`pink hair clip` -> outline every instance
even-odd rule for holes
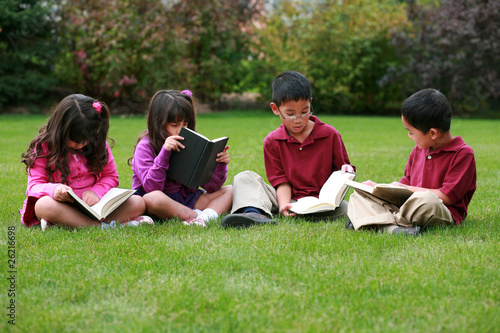
[[[98,114],[100,114],[102,109],[102,104],[101,106],[100,102],[96,101],[95,103],[94,101],[92,105],[94,109],[95,109]]]
[[[186,89],[187,90],[182,90],[181,93],[184,94],[188,95],[191,99],[193,95],[193,93],[191,91]]]

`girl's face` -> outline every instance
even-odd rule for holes
[[[188,125],[188,123],[183,120],[182,121],[174,122],[170,122],[166,124],[166,129],[168,136],[177,135],[175,136],[179,135],[180,131],[182,127],[187,127]]]
[[[70,140],[68,140],[67,145],[70,149],[74,150],[78,150],[83,148],[84,147],[88,144],[88,141],[85,141],[81,143],[78,143],[74,141]]]

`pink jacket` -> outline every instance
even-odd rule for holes
[[[78,160],[72,155],[68,157],[68,161],[70,172],[68,179],[68,184],[80,198],[82,193],[88,190],[95,192],[99,198],[100,198],[112,188],[118,186],[119,182],[116,167],[112,153],[108,144],[106,144],[108,158],[108,162],[101,173],[96,176],[87,166],[87,158],[81,154],[77,153]],[[30,226],[38,223],[34,211],[34,205],[38,199],[44,196],[49,196],[53,198],[54,189],[60,184],[60,172],[54,173],[53,177],[56,182],[50,183],[48,180],[48,176],[45,171],[45,167],[47,164],[47,158],[38,158],[28,172],[28,183],[26,192],[27,196],[22,209],[20,210],[21,218],[21,222],[26,225]],[[42,145],[45,154],[47,151],[46,145]]]

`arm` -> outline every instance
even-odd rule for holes
[[[402,186],[407,188],[414,192],[425,191],[429,191],[437,195],[439,199],[441,199],[445,205],[451,205],[453,204],[449,197],[442,192],[441,190],[437,189],[432,189],[414,186],[407,185],[397,182],[393,182],[392,185]]]
[[[37,158],[33,166],[29,170],[28,176],[28,180],[27,195],[39,198],[44,196],[48,196],[52,198],[57,201],[64,202],[71,202],[73,201],[69,195],[66,192],[72,188],[61,183],[52,183],[48,182],[48,177],[45,170],[45,166],[47,165],[47,158]]]
[[[333,138],[333,150],[334,148],[333,155],[334,158],[333,163],[333,170],[341,170],[342,173],[349,172],[355,173],[356,168],[350,162],[345,146],[343,142],[340,134],[335,130]]]
[[[158,190],[162,191],[163,190],[166,178],[166,173],[169,167],[169,159],[172,152],[163,147],[157,156],[154,154],[153,149],[146,138],[137,145],[133,160],[133,173],[139,178],[143,188],[147,192]]]
[[[292,194],[292,188],[290,183],[283,183],[278,185],[276,191],[277,195],[277,199],[280,213],[285,216],[295,216],[295,213],[288,212],[290,211],[289,210],[292,206],[291,202]]]

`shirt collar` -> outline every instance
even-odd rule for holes
[[[430,152],[430,148],[427,149],[429,153],[434,154],[438,153],[442,151],[446,151],[453,152],[457,151],[465,145],[465,143],[462,138],[461,136],[456,136],[448,143],[444,146],[434,151]]]

